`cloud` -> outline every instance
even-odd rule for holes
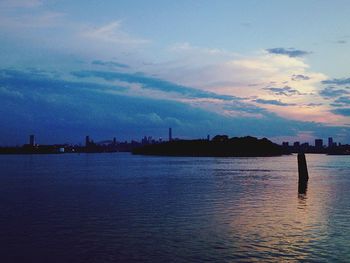
[[[334,78],[336,79],[331,79],[322,81],[323,84],[336,85],[345,85],[350,84],[350,78]]]
[[[55,90],[58,92],[68,92],[71,90],[77,90],[84,91],[88,90],[101,93],[101,92],[110,93],[110,91],[121,92],[121,93],[125,92],[129,89],[121,86],[113,85],[108,85],[95,83],[81,82],[70,82],[62,80],[56,78],[55,74],[53,75],[46,71],[36,70],[31,69],[27,71],[22,71],[10,69],[0,69],[0,86],[7,88],[1,91],[12,91],[9,87],[13,87],[15,89],[13,91],[17,91],[23,94],[23,92],[29,94],[33,95],[36,93],[31,94],[32,89],[37,91],[43,91],[39,92],[34,96],[42,97],[44,96],[43,92],[49,88]]]
[[[253,130],[257,130],[258,124],[244,119],[226,117],[215,113],[193,107],[185,103],[151,98],[126,96],[122,92],[118,94],[111,94],[107,91],[114,87],[109,86],[80,82],[65,81],[13,70],[2,70],[0,76],[0,85],[8,88],[0,90],[0,100],[2,104],[0,115],[2,122],[8,129],[19,130],[28,134],[34,132],[43,141],[52,142],[53,138],[64,140],[78,140],[87,134],[102,137],[127,135],[134,139],[147,134],[157,137],[162,135],[162,129],[166,134],[167,127],[172,126],[178,134],[196,137],[210,133],[221,132],[232,130],[244,134],[245,126],[236,127],[236,121],[244,121],[248,126],[257,125]],[[13,137],[5,137],[4,131],[0,130],[0,138],[6,138],[7,144]],[[264,131],[269,134],[268,127]],[[18,92],[22,96],[15,96]]]
[[[292,75],[291,79],[294,81],[297,81],[310,80],[310,77],[305,75],[299,74],[295,75]]]
[[[23,34],[27,34],[26,30],[31,29],[42,29],[56,27],[60,26],[64,23],[63,19],[67,14],[60,12],[44,11],[42,12],[26,12],[22,13],[12,16],[7,16],[5,15],[0,17],[0,27],[7,29],[11,31],[14,30],[18,30]]]
[[[266,49],[267,52],[272,54],[285,55],[291,57],[302,57],[306,55],[310,54],[310,52],[301,50],[299,50],[292,48],[269,48],[271,49]]]
[[[169,50],[173,52],[183,52],[190,53],[195,54],[193,53],[199,54],[206,55],[225,56],[226,58],[229,57],[237,56],[237,54],[223,49],[213,48],[209,48],[194,46],[187,42],[183,42],[181,43],[176,43],[170,46]]]
[[[324,105],[321,103],[309,103],[304,106],[311,107],[318,107]]]
[[[275,114],[268,111],[265,108],[259,107],[250,103],[248,103],[240,101],[236,101],[232,103],[225,105],[223,109],[230,112],[231,113],[235,114],[239,113],[243,116],[261,118],[265,118],[263,117],[270,116],[275,115]]]
[[[335,108],[337,109],[333,109],[332,112],[335,114],[344,116],[349,117],[350,115],[350,108]]]
[[[343,104],[333,103],[328,104],[333,107],[343,107],[344,105]]]
[[[164,80],[158,78],[152,77],[147,76],[141,73],[126,73],[103,71],[79,71],[75,72],[70,73],[79,78],[83,78],[94,77],[101,78],[108,81],[112,81],[117,80],[129,83],[141,84],[142,88],[146,89],[157,90],[169,93],[176,93],[184,96],[190,98],[203,98],[225,100],[227,101],[241,99],[235,96],[223,95],[214,93],[180,85]]]
[[[303,131],[308,131],[317,136],[322,132],[328,135],[340,131],[344,127],[329,127],[318,123],[289,120],[267,110],[240,100],[226,102],[232,107],[227,109],[235,113],[239,111],[247,113],[246,117],[238,114],[227,115],[223,112],[219,114],[205,109],[192,106],[187,103],[166,99],[132,96],[119,86],[73,81],[69,81],[40,74],[15,70],[0,70],[0,87],[6,87],[6,89],[0,89],[0,98],[1,104],[0,117],[2,125],[8,128],[0,130],[0,144],[14,144],[26,140],[26,134],[36,134],[40,143],[67,142],[75,143],[83,140],[84,135],[89,135],[98,140],[116,136],[118,140],[125,139],[135,139],[150,135],[156,138],[166,136],[168,127],[172,127],[176,137],[189,138],[203,137],[209,134],[221,134],[225,133],[231,136],[242,136],[248,134],[261,137],[296,136]],[[116,90],[120,92],[110,92]]]
[[[321,102],[321,98],[311,95],[318,93],[319,85],[321,81],[328,78],[323,74],[316,72],[312,72],[309,65],[300,57],[279,56],[262,51],[249,55],[234,55],[229,57],[224,56],[220,53],[210,52],[206,54],[202,49],[198,49],[188,44],[178,48],[175,53],[177,60],[172,60],[166,63],[154,63],[153,65],[142,68],[142,72],[159,77],[186,87],[194,87],[201,90],[210,91],[216,94],[223,94],[243,98],[250,98],[253,94],[260,98],[269,99],[274,99],[274,96],[267,96],[266,91],[262,88],[269,87],[283,88],[285,86],[290,86],[294,89],[304,96],[288,96],[282,101],[285,103],[302,106],[308,103],[310,100],[316,103]],[[305,107],[300,111],[288,110],[288,107],[271,107],[267,104],[260,104],[264,107],[274,112],[280,116],[301,120],[311,120],[315,121],[328,122],[329,118],[324,118],[327,114],[332,116],[329,112],[323,109],[316,111]],[[291,82],[291,75],[299,75],[308,76],[310,79],[306,81],[299,81]],[[275,90],[275,92],[284,92],[288,95],[287,90]],[[290,90],[291,95],[294,90]],[[324,109],[328,106],[324,104]],[[241,110],[236,113],[241,114]]]
[[[338,89],[334,87],[326,87],[326,88],[320,91],[319,93],[322,97],[327,98],[333,98],[347,94],[349,94],[350,92],[349,90],[345,89]]]
[[[286,56],[277,56],[264,52],[257,55],[247,56],[241,56],[223,57],[220,55],[215,56],[203,55],[203,52],[192,48],[191,52],[187,51],[183,51],[183,60],[181,55],[180,59],[171,63],[163,64],[156,64],[143,70],[148,73],[155,73],[163,78],[190,86],[197,87],[219,93],[230,94],[243,97],[249,96],[253,93],[260,92],[262,88],[269,84],[271,80],[275,81],[275,85],[286,85],[285,82],[290,80],[291,76],[294,74],[310,76],[310,81],[303,83],[295,83],[293,87],[301,92],[313,93],[320,81],[326,78],[323,74],[308,71],[309,66],[301,58],[293,58]]]
[[[281,88],[277,87],[267,87],[262,89],[267,90],[269,91],[275,95],[279,96],[283,95],[284,96],[303,95],[299,91],[289,86],[285,86]]]
[[[49,35],[47,44],[37,43],[37,46],[47,45],[52,47],[52,43],[57,43],[54,47],[60,49],[60,52],[81,55],[91,61],[91,58],[101,58],[101,60],[93,60],[93,65],[88,66],[76,65],[69,65],[73,68],[104,70],[102,66],[111,71],[115,70],[123,72],[135,69],[145,73],[143,77],[148,76],[148,79],[140,79],[141,73],[133,76],[115,76],[109,80],[110,76],[100,74],[93,76],[89,80],[98,78],[110,81],[134,88],[139,96],[154,96],[158,98],[167,96],[171,99],[182,97],[188,100],[211,99],[220,101],[212,101],[212,105],[217,103],[216,109],[222,108],[222,101],[236,100],[242,97],[248,97],[252,94],[262,95],[262,88],[268,86],[271,80],[277,82],[272,86],[281,87],[285,86],[293,74],[311,76],[312,80],[301,83],[294,83],[292,88],[304,94],[314,92],[318,83],[325,78],[321,73],[310,72],[308,64],[299,57],[279,56],[262,51],[249,55],[236,54],[222,49],[194,46],[188,43],[176,44],[169,48],[157,48],[157,55],[150,59],[149,52],[154,52],[155,45],[147,41],[142,37],[135,36],[127,31],[123,24],[119,21],[96,26],[77,25],[76,21],[72,21],[67,17],[66,21],[74,26],[63,25],[66,34],[62,39],[50,32],[44,35]],[[284,103],[297,103],[303,105],[304,101],[296,101],[290,96]],[[276,113],[284,116],[289,117],[285,112],[272,108]],[[248,85],[252,83],[259,83],[254,87]],[[115,59],[115,64],[110,63]],[[43,39],[40,35],[37,39]],[[52,63],[53,59],[47,62]],[[289,94],[293,93],[290,89]]]
[[[21,92],[12,90],[9,88],[4,86],[0,86],[0,94],[4,96],[8,96],[12,97],[23,98],[23,94]]]
[[[291,103],[286,103],[282,102],[279,100],[271,100],[259,99],[255,99],[257,100],[252,100],[255,102],[260,104],[264,104],[280,106],[295,106],[295,104]]]
[[[336,41],[337,44],[347,44],[347,40],[342,40],[344,39]]]
[[[90,39],[110,43],[125,45],[137,46],[147,44],[151,42],[149,40],[133,37],[129,34],[122,30],[121,21],[114,21],[99,27],[93,27],[88,29],[82,33],[82,36]]]
[[[105,66],[109,67],[126,68],[130,68],[129,66],[125,64],[112,61],[107,61],[96,60],[92,61],[92,64],[95,65]]]
[[[350,96],[344,96],[337,98],[334,102],[339,105],[350,105]]]
[[[0,4],[0,7],[5,8],[31,8],[38,7],[43,5],[43,1],[41,0],[2,0]]]

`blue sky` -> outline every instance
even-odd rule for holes
[[[172,126],[175,137],[194,138],[223,133],[233,136],[251,135],[270,138],[275,141],[290,140],[312,141],[317,137],[326,138],[332,135],[336,141],[350,142],[349,126],[350,114],[350,73],[348,69],[350,34],[348,27],[349,23],[350,3],[346,1],[204,1],[107,1],[1,0],[0,6],[0,97],[1,145],[25,143],[28,134],[36,133],[39,143],[64,142],[81,142],[86,133],[97,140],[113,137],[123,140],[137,139],[143,136],[166,137],[168,127]]]

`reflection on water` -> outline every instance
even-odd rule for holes
[[[160,262],[168,261],[187,262],[215,261],[220,262],[243,261],[248,262],[261,261],[265,262],[288,261],[350,261],[349,235],[350,197],[347,193],[350,188],[349,168],[350,162],[346,156],[307,155],[310,181],[302,187],[298,183],[298,176],[296,156],[264,158],[188,158],[146,157],[123,154],[76,154],[55,156],[0,156],[0,184],[2,188],[0,195],[0,239],[2,247],[1,262]]]
[[[307,182],[305,183],[302,182],[298,182],[298,195],[302,197],[301,198],[304,196],[306,196],[308,184]]]
[[[305,185],[301,186],[299,184],[298,193],[298,204],[299,204],[303,206],[307,205],[306,204],[307,198],[307,193],[306,195],[307,189],[307,185],[303,186]],[[297,207],[300,209],[303,207]],[[300,189],[301,188],[303,189]]]

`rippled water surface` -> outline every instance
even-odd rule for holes
[[[306,194],[298,194],[296,156],[257,158],[212,158],[146,157],[127,154],[64,154],[66,155],[0,156],[0,246],[0,262],[195,262],[214,261],[218,262],[291,261],[323,262],[336,261],[350,262],[350,156],[307,155],[310,178]]]

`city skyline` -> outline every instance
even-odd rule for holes
[[[168,138],[162,137],[156,138],[151,135],[145,135],[141,138],[134,138],[129,140],[119,140],[115,137],[109,138],[98,138],[97,142],[96,140],[89,135],[85,135],[84,140],[77,142],[51,142],[47,145],[70,145],[83,146],[87,147],[90,145],[116,145],[120,143],[131,143],[150,144],[167,142],[182,140],[205,140],[210,141],[212,136],[208,135],[204,137],[187,139],[175,137],[175,139],[172,135],[172,128],[168,128]],[[316,138],[313,142],[305,141],[284,141],[280,143],[281,146],[288,147],[310,147],[308,146],[319,148],[330,148],[344,145],[348,146],[348,143],[343,144],[339,142],[334,141],[333,137],[329,137],[324,140],[324,138]],[[22,145],[27,146],[33,147],[42,145],[46,145],[42,143],[37,143],[37,138],[34,134],[30,134],[27,138],[27,142]],[[20,145],[0,145],[0,147],[20,147]],[[229,137],[226,135],[220,135],[218,134],[213,137],[224,136]],[[235,136],[233,137],[240,138]]]
[[[0,101],[2,105],[1,117],[0,145],[13,145],[26,143],[28,134],[34,134],[45,143],[70,141],[74,142],[81,141],[81,135],[88,134],[97,138],[119,138],[123,141],[150,135],[167,138],[168,127],[173,127],[175,136],[186,139],[204,138],[209,134],[227,134],[231,136],[246,136],[266,137],[277,143],[288,141],[312,142],[316,139],[332,137],[338,142],[345,143],[350,142],[350,73],[346,66],[350,58],[349,45],[350,38],[348,30],[350,5],[347,1],[295,1],[291,2],[269,1],[175,1],[117,1],[106,1],[102,4],[95,1],[5,0],[0,3],[0,54],[3,59],[0,63]]]
[[[0,154],[52,154],[75,153],[103,153],[130,152],[134,154],[182,156],[247,156],[268,156],[283,155],[295,153],[305,153],[335,155],[349,155],[350,151],[350,145],[335,142],[332,137],[328,137],[328,144],[324,144],[323,139],[315,139],[314,144],[296,141],[291,143],[284,141],[280,145],[273,142],[266,138],[258,138],[250,136],[238,137],[230,137],[227,135],[216,135],[211,139],[209,134],[206,138],[198,138],[190,140],[186,140],[172,137],[172,128],[168,128],[168,138],[164,140],[162,138],[156,139],[151,136],[145,136],[140,140],[122,141],[118,141],[115,136],[111,139],[107,139],[96,141],[88,135],[85,136],[85,143],[57,143],[43,144],[37,143],[36,138],[34,134],[29,135],[28,142],[22,145],[4,147],[0,146]]]

